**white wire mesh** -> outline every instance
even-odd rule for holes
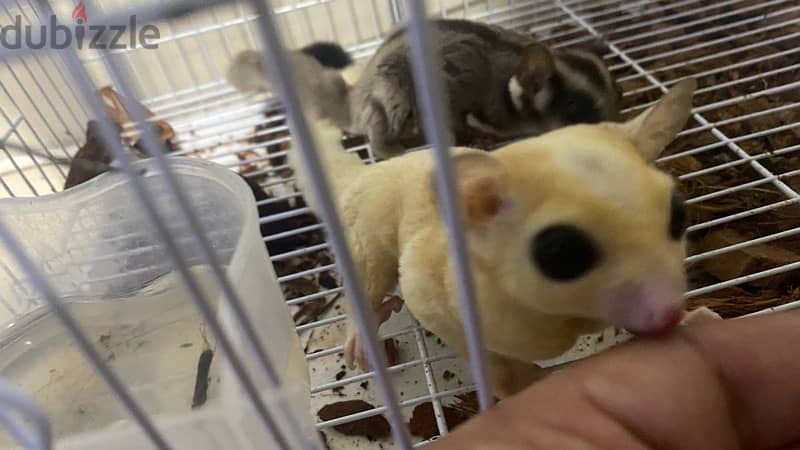
[[[800,56],[800,5],[790,0],[660,1],[656,0],[468,1],[426,2],[430,12],[452,17],[470,17],[532,32],[554,46],[576,45],[601,36],[611,44],[606,59],[624,89],[625,114],[633,114],[657,99],[667,86],[690,74],[700,82],[691,123],[657,164],[677,176],[688,193],[692,220],[688,264],[691,280],[690,301],[747,314],[789,307],[798,299],[794,281],[800,259],[797,249],[800,159],[794,153],[800,146]],[[119,52],[136,96],[176,129],[178,153],[214,160],[244,174],[264,187],[270,198],[258,202],[266,243],[280,249],[270,255],[305,344],[312,373],[313,410],[344,397],[365,399],[378,408],[317,423],[322,430],[385,412],[374,392],[373,373],[354,373],[341,368],[342,290],[320,225],[292,186],[293,179],[284,158],[292,143],[282,110],[268,98],[245,98],[221,79],[232,54],[258,44],[257,17],[244,2],[217,6],[203,14],[158,23],[162,33],[158,50],[136,49]],[[0,187],[7,196],[41,195],[62,189],[65,169],[19,149],[47,149],[57,156],[72,155],[82,142],[89,110],[84,97],[62,76],[62,63],[48,54],[9,62],[0,72],[0,142],[4,153],[0,163]],[[454,397],[474,390],[462,360],[439,343],[404,312],[382,327],[382,337],[397,340],[399,358],[390,370],[407,420],[416,406],[429,403],[434,435],[445,434]],[[297,47],[320,39],[341,42],[357,57],[370,55],[396,20],[407,15],[403,2],[376,0],[288,0],[272,3],[288,47]],[[100,55],[86,52],[80,56],[98,86],[108,80]],[[0,16],[20,14],[30,20],[42,12],[27,3],[4,2]],[[575,354],[583,354],[610,344],[616,336],[606,333],[601,342],[589,340]],[[86,2],[91,12],[112,11],[128,2]],[[347,441],[334,431],[325,431],[332,447],[344,448]],[[73,3],[61,2],[56,9],[67,18]],[[364,151],[364,143],[356,143],[351,150]],[[416,438],[419,444],[428,443],[428,435]],[[272,106],[264,112],[263,101]]]

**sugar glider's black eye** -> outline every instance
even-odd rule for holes
[[[670,239],[677,240],[681,239],[686,230],[688,223],[687,213],[683,197],[677,193],[673,193],[671,199],[669,230]]]
[[[544,229],[534,236],[531,246],[531,257],[533,262],[544,275],[556,281],[569,281],[578,278],[596,266],[600,259],[600,252],[586,233],[573,225],[554,225]]]

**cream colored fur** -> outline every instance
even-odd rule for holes
[[[612,286],[656,277],[681,293],[685,286],[683,241],[668,238],[669,206],[674,186],[672,179],[649,164],[686,124],[695,85],[693,79],[678,83],[662,100],[636,118],[623,124],[576,125],[506,146],[490,153],[464,148],[452,149],[467,231],[467,239],[492,382],[499,397],[510,395],[542,376],[542,371],[531,361],[555,357],[571,347],[579,335],[608,326],[609,319],[597,303],[598,296]],[[315,136],[330,180],[336,205],[347,234],[352,255],[371,306],[386,317],[381,301],[398,283],[407,306],[421,324],[462,354],[466,351],[463,327],[445,230],[434,191],[432,152],[415,152],[368,166],[342,149],[339,131],[330,123],[312,120]],[[531,237],[545,226],[566,223],[585,229],[602,248],[603,262],[587,274],[572,282],[555,282],[543,276],[530,261]],[[365,365],[359,337],[351,324],[344,350],[349,363]],[[308,178],[300,166],[294,163],[300,189],[309,197]],[[703,319],[708,314],[695,314],[688,318]],[[318,206],[315,199],[308,198],[313,209]]]
[[[674,181],[649,164],[682,127],[688,116],[694,82],[680,82],[662,101],[629,123],[573,126],[513,144],[491,153],[462,148],[452,150],[464,203],[470,255],[493,384],[499,396],[508,396],[542,375],[531,361],[555,357],[571,347],[578,336],[608,325],[593,303],[596,292],[611,284],[648,277],[656,273],[683,289],[683,242],[668,239],[669,201]],[[365,167],[355,157],[344,153],[334,127],[316,122],[320,147],[333,180],[334,195],[369,302],[378,311],[382,300],[398,283],[407,306],[420,323],[461,353],[466,350],[447,238],[434,193],[432,153],[423,150]],[[555,283],[540,276],[529,261],[529,240],[534,230],[554,221],[580,225],[604,245],[605,261],[589,275],[573,283]],[[351,361],[360,359],[359,337],[351,330],[345,349]],[[300,176],[302,190],[307,193],[305,177]]]

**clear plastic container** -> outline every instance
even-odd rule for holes
[[[123,173],[108,173],[67,191],[39,198],[0,200],[0,214],[31,257],[36,261],[102,355],[150,415],[181,417],[191,410],[200,353],[209,348],[213,350],[207,405],[197,411],[199,421],[226,415],[202,410],[246,403],[229,368],[170,263],[165,247],[146,219]],[[5,248],[0,248],[0,376],[33,398],[50,417],[56,439],[112,426],[115,434],[130,426],[128,415],[56,319]],[[197,159],[177,158],[171,163],[208,238],[258,332],[272,364],[282,376],[284,392],[292,392],[293,406],[307,416],[309,396],[308,373],[303,353],[261,237],[252,192],[237,175],[218,165]],[[149,190],[155,195],[162,219],[168,224],[195,279],[217,307],[218,314],[255,380],[266,393],[267,384],[256,367],[238,327],[224,304],[208,267],[202,265],[189,230],[179,225],[178,210],[171,202],[153,162],[138,162]],[[0,448],[15,447],[9,436],[0,432]],[[178,423],[196,420],[186,415]]]

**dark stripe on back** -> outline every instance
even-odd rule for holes
[[[557,57],[575,72],[583,74],[592,84],[604,92],[607,89],[606,80],[603,73],[596,62],[590,57],[581,54],[566,52],[559,53]]]

